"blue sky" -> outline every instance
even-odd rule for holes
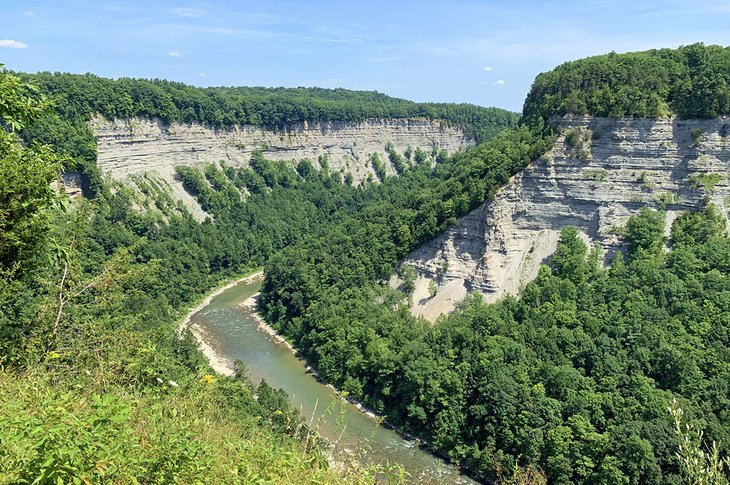
[[[0,62],[12,69],[30,72],[43,71],[92,72],[101,76],[163,78],[198,85],[315,86],[371,90],[418,101],[467,102],[519,111],[535,75],[568,60],[614,51],[618,52],[684,45],[700,41],[710,44],[730,45],[730,1],[651,1],[517,1],[507,2],[466,0],[444,1],[204,1],[39,1],[5,0],[0,7]]]

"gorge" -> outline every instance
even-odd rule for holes
[[[0,134],[0,477],[11,483],[49,480],[170,483],[343,482],[409,481],[408,477],[386,465],[329,463],[326,444],[286,396],[293,389],[272,387],[256,367],[257,351],[273,352],[235,306],[256,287],[234,289],[210,301],[194,323],[210,325],[209,343],[232,358],[255,356],[217,375],[178,322],[215,287],[264,268],[256,311],[324,380],[485,483],[680,484],[706,474],[727,479],[722,463],[730,445],[728,324],[730,316],[729,164],[730,48],[697,44],[679,48],[599,56],[566,63],[536,77],[518,123],[515,113],[468,105],[416,103],[371,92],[309,88],[198,88],[168,81],[42,73],[32,76],[0,71],[4,127]],[[82,190],[69,197],[56,189],[59,172]],[[284,369],[269,376],[273,382],[289,373]]]

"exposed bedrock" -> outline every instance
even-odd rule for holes
[[[419,277],[414,298],[414,313],[433,319],[454,309],[455,304],[470,292],[480,292],[491,302],[508,292],[515,294],[528,282],[536,277],[540,264],[545,263],[555,249],[561,228],[570,225],[577,227],[587,242],[598,242],[603,249],[606,261],[611,259],[620,244],[615,229],[624,225],[627,219],[645,206],[655,208],[661,205],[667,209],[668,224],[682,211],[699,207],[706,196],[727,215],[730,192],[728,177],[730,154],[727,138],[730,133],[730,118],[699,120],[600,119],[588,117],[575,117],[556,120],[563,130],[553,149],[516,176],[489,201],[480,206],[439,237],[411,253],[404,262],[416,267]],[[438,283],[437,296],[429,298],[428,287],[430,279]]]
[[[277,132],[256,126],[236,126],[228,130],[215,130],[200,124],[165,124],[159,120],[151,120],[142,118],[109,120],[97,118],[91,122],[97,141],[98,165],[102,172],[109,173],[115,178],[121,178],[131,173],[149,171],[166,171],[170,166],[223,161],[235,166],[247,164],[254,150],[261,150],[266,158],[274,160],[298,160],[306,158],[316,164],[319,156],[327,155],[331,171],[351,172],[356,183],[366,178],[368,173],[373,173],[369,158],[372,153],[379,153],[391,174],[394,170],[387,161],[386,144],[391,143],[400,154],[410,146],[414,151],[418,147],[429,152],[435,146],[451,153],[468,145],[469,141],[460,130],[439,121],[422,119],[372,119],[361,123],[339,122],[317,123],[298,123]]]
[[[175,165],[190,165],[223,161],[231,166],[247,166],[254,150],[261,150],[267,159],[294,161],[309,159],[316,167],[320,156],[326,155],[331,172],[339,172],[343,175],[352,174],[354,184],[359,184],[371,174],[375,177],[370,158],[373,153],[378,153],[389,175],[396,173],[385,150],[389,142],[400,155],[409,147],[413,150],[420,148],[430,153],[434,147],[452,153],[473,143],[461,130],[437,120],[417,119],[372,119],[359,123],[345,122],[297,123],[280,130],[272,130],[256,126],[245,125],[223,130],[212,129],[199,123],[185,124],[179,123],[165,124],[161,120],[142,118],[107,120],[98,116],[90,122],[97,141],[97,163],[101,171],[115,179],[124,179],[131,175],[151,172],[163,180],[170,188],[172,196],[184,203],[197,219],[202,219],[205,215],[193,198],[184,192],[181,185],[175,178],[174,169]]]

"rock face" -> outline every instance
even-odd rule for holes
[[[620,242],[614,231],[643,207],[665,207],[667,211],[667,227],[680,212],[699,207],[706,196],[726,215],[730,197],[728,174],[730,167],[730,147],[727,143],[730,132],[730,118],[699,120],[598,119],[586,117],[556,119],[563,130],[553,149],[516,176],[489,201],[461,219],[445,233],[410,254],[404,262],[415,266],[419,274],[413,308],[414,313],[433,320],[440,314],[452,311],[456,303],[470,292],[481,292],[490,302],[507,293],[516,294],[522,286],[536,277],[539,267],[554,252],[561,228],[570,225],[577,227],[586,241],[599,243],[604,251],[605,261],[610,261]],[[427,297],[429,280],[438,282],[438,294],[433,298]]]
[[[320,156],[326,155],[331,173],[352,174],[355,186],[371,175],[377,180],[369,157],[374,153],[378,153],[389,175],[396,173],[387,156],[386,146],[389,142],[400,155],[409,147],[413,150],[420,148],[430,153],[434,147],[452,153],[473,143],[461,131],[442,122],[423,119],[372,119],[361,123],[339,122],[317,123],[299,123],[278,131],[247,125],[234,127],[228,130],[215,130],[200,124],[166,124],[159,120],[141,118],[108,120],[98,117],[90,121],[97,141],[97,163],[101,171],[115,179],[125,179],[129,184],[135,185],[130,176],[145,173],[160,179],[174,199],[182,201],[196,219],[201,220],[207,215],[176,179],[174,169],[175,165],[190,165],[223,161],[230,166],[247,166],[254,150],[261,150],[267,159],[297,161],[307,158],[316,166]]]
[[[385,147],[389,141],[401,155],[409,146],[414,150],[418,147],[430,153],[434,146],[450,153],[467,146],[470,142],[461,131],[442,122],[422,119],[374,119],[359,123],[340,122],[318,123],[298,123],[280,131],[274,131],[254,126],[237,126],[229,130],[214,130],[199,124],[165,124],[159,120],[141,119],[120,119],[111,121],[96,117],[91,124],[97,140],[98,165],[102,172],[111,174],[112,178],[121,178],[135,172],[155,171],[165,174],[175,165],[190,165],[202,162],[217,162],[222,160],[233,166],[247,165],[254,150],[261,150],[267,159],[297,161],[306,158],[316,164],[320,155],[327,155],[330,170],[352,174],[356,184],[373,172],[369,158],[372,153],[378,153],[391,174],[395,171],[389,163]]]

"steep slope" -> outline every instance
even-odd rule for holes
[[[371,157],[377,155],[384,164],[381,175],[402,172],[409,162],[422,162],[430,155],[432,161],[444,151],[452,153],[468,145],[493,138],[502,130],[516,125],[518,115],[505,110],[464,104],[417,103],[374,92],[339,89],[234,87],[199,88],[169,81],[122,78],[115,80],[86,75],[39,73],[30,77],[58,101],[55,106],[60,118],[47,120],[27,134],[26,139],[55,145],[84,163],[78,167],[86,193],[93,195],[101,186],[99,172],[127,182],[142,200],[145,189],[135,184],[134,174],[156,180],[167,197],[182,201],[199,221],[207,215],[184,190],[174,175],[174,166],[224,162],[229,166],[246,166],[255,150],[261,150],[266,159],[298,162],[304,158],[324,166],[349,183],[359,185],[363,180],[378,179]]]
[[[452,153],[474,143],[463,131],[438,120],[416,119],[371,119],[361,122],[299,122],[278,130],[252,125],[235,125],[229,128],[216,129],[197,123],[165,123],[158,119],[139,118],[107,120],[102,117],[95,117],[91,124],[97,143],[97,163],[100,170],[116,179],[123,179],[133,174],[153,172],[168,184],[175,199],[181,199],[190,210],[200,218],[204,215],[191,198],[187,197],[175,175],[174,166],[224,161],[228,166],[247,166],[254,150],[260,150],[267,159],[297,162],[304,158],[321,165],[325,159],[331,172],[352,176],[353,184],[358,185],[369,177],[377,179],[369,157],[376,153],[385,164],[387,174],[391,175],[397,173],[388,158],[387,145],[400,154],[418,149],[430,154],[443,150]]]
[[[178,123],[167,125],[158,119],[154,120],[140,118],[108,121],[97,117],[91,123],[97,140],[98,164],[102,172],[109,173],[115,178],[142,171],[167,172],[173,165],[190,165],[200,162],[216,162],[222,160],[233,166],[247,164],[255,150],[260,150],[266,159],[298,161],[305,158],[315,162],[322,156],[327,157],[330,169],[344,174],[351,173],[355,183],[361,182],[370,173],[374,175],[369,158],[371,154],[378,153],[382,160],[387,160],[386,144],[390,143],[398,153],[419,148],[430,153],[434,148],[452,153],[473,142],[460,130],[437,120],[415,119],[371,119],[360,123],[348,122],[297,123],[278,131],[252,125],[234,126],[229,129],[216,130],[197,123],[184,124]],[[396,173],[389,163],[387,169],[389,174]]]
[[[726,213],[729,195],[730,148],[727,144],[730,118],[702,120],[661,119],[657,120],[632,118],[612,119],[581,116],[554,120],[563,133],[551,151],[517,175],[490,200],[459,221],[444,234],[411,253],[404,262],[415,266],[420,276],[414,294],[414,312],[431,319],[448,312],[468,293],[474,291],[484,294],[488,301],[494,301],[505,293],[517,294],[522,286],[536,277],[540,265],[554,252],[561,228],[570,225],[577,227],[585,240],[598,243],[610,261],[620,239],[615,231],[643,207],[666,207],[669,225],[678,212],[699,208],[707,197]],[[438,283],[438,293],[431,299],[428,293],[429,280]]]

